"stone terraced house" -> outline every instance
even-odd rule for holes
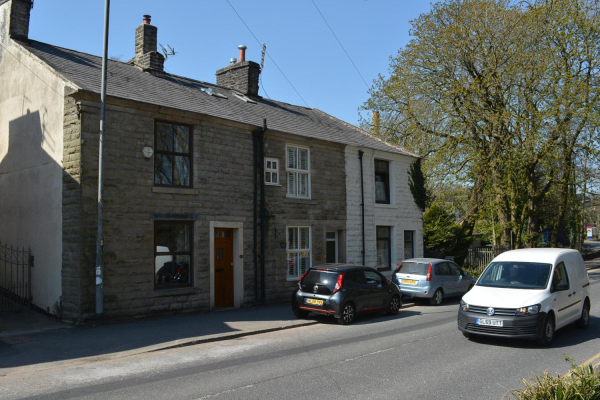
[[[123,317],[175,311],[207,311],[223,307],[242,307],[288,300],[306,268],[327,262],[365,263],[389,275],[400,260],[422,254],[422,219],[408,188],[407,170],[417,156],[318,110],[265,99],[258,95],[260,65],[246,60],[243,47],[239,59],[216,72],[217,85],[165,73],[163,55],[157,52],[157,31],[147,15],[135,32],[135,57],[128,62],[108,61],[108,72],[104,169],[103,255],[104,259],[104,316]],[[95,316],[95,274],[101,73],[101,58],[33,40],[28,37],[31,0],[0,0],[0,241],[31,246],[36,262],[32,275],[33,304],[66,320],[78,321]]]

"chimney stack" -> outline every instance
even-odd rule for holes
[[[258,63],[251,61],[246,61],[245,56],[246,46],[242,45],[238,46],[239,52],[239,59],[236,63],[233,58],[229,61],[234,61],[226,67],[216,71],[217,85],[236,90],[246,95],[258,97],[259,85],[260,67]]]
[[[143,70],[164,71],[164,56],[157,52],[157,27],[150,24],[151,20],[151,15],[143,15],[143,23],[137,26],[136,30],[135,45],[135,53],[134,64],[143,69]]]
[[[379,111],[374,110],[372,113],[372,132],[376,134],[378,134],[380,130],[380,115]]]
[[[33,4],[32,0],[13,0],[10,2],[9,29],[9,36],[14,39],[28,40],[29,25],[30,19],[30,12],[33,7]]]

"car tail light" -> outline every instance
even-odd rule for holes
[[[305,271],[301,277],[298,282],[298,288],[301,290],[302,289],[301,284],[302,281],[308,272],[308,271],[309,270]]]
[[[426,277],[426,281],[431,281],[432,275],[432,264],[430,263],[428,267],[427,275]]]
[[[339,274],[337,280],[336,284],[331,294],[332,295],[339,291],[342,288],[343,274]]]
[[[400,270],[402,263],[401,261],[397,266],[394,272],[394,273],[398,273],[399,269]]]

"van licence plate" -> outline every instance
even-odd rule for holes
[[[305,304],[309,304],[321,306],[324,304],[324,300],[308,298],[305,298]]]
[[[476,319],[476,323],[477,325],[494,326],[499,327],[503,327],[503,322],[502,320],[488,319],[478,318]]]

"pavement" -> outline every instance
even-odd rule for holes
[[[62,322],[55,318],[32,310],[0,313],[0,377],[14,369],[46,363],[72,364],[116,358],[215,341],[226,340],[264,333],[310,325],[318,323],[318,317],[306,319],[297,319],[292,312],[289,303],[277,305],[226,310],[207,313],[183,314],[159,317],[139,318],[123,322],[76,326]],[[600,268],[600,257],[586,262],[588,270]],[[406,303],[405,308],[412,306]]]

